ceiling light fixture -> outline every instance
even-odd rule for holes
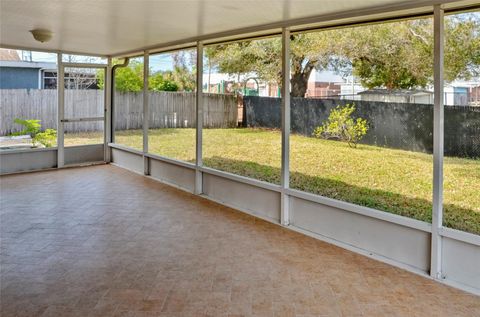
[[[44,29],[33,29],[35,30],[30,30],[30,32],[33,36],[35,40],[40,42],[42,43],[47,42],[51,39],[52,35],[52,32],[48,30]]]

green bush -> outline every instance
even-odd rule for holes
[[[149,78],[149,89],[153,91],[178,91],[179,87],[177,83],[172,80],[168,79],[165,78],[162,73],[156,73]]]
[[[24,128],[22,131],[11,134],[15,136],[22,135],[30,135],[33,139],[37,133],[40,132],[41,127],[40,120],[31,119],[29,120],[20,119],[16,118],[15,120],[14,118],[14,123],[24,126]]]
[[[40,132],[36,134],[36,135],[33,139],[33,143],[34,145],[38,144],[42,144],[46,147],[51,147],[55,145],[57,136],[57,131],[54,129],[47,129],[43,132]]]
[[[358,143],[368,131],[368,125],[367,120],[361,118],[353,119],[352,115],[355,110],[355,104],[342,106],[338,105],[335,109],[332,109],[326,122],[324,122],[322,126],[315,128],[313,135],[318,138],[331,139],[336,139],[347,142],[349,146],[356,147]]]
[[[178,91],[178,86],[175,82],[168,80],[164,80],[159,90],[168,91]]]
[[[41,127],[40,120],[34,119],[20,119],[16,118],[13,122],[24,126],[24,129],[22,131],[11,134],[15,136],[22,135],[30,135],[32,139],[33,146],[37,146],[40,144],[46,147],[51,147],[55,144],[57,136],[57,131],[54,129],[47,129],[41,133]]]

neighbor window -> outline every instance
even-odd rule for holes
[[[57,71],[44,71],[43,74],[43,89],[56,89],[57,87]]]

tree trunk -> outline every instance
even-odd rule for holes
[[[292,68],[291,66],[292,73],[290,82],[291,84],[291,97],[305,97],[306,92],[308,87],[308,80],[316,62],[310,60],[305,63],[304,58],[305,57],[292,57]],[[303,66],[304,62],[305,66]]]
[[[290,81],[291,83],[291,91],[290,93],[292,97],[305,97],[305,96],[307,89],[308,83],[308,79],[305,79],[303,73],[293,73]]]

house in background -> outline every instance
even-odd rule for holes
[[[241,91],[246,95],[257,95],[263,97],[281,97],[280,86],[274,82],[269,83],[258,79],[253,73],[237,76],[224,73],[207,73],[203,75],[204,88],[204,92],[217,93],[235,93],[235,87],[242,86]],[[353,99],[353,95],[366,89],[354,82],[353,86],[350,78],[344,79],[339,75],[332,71],[312,71],[309,79],[305,98],[335,98],[343,96],[347,99],[349,94]]]
[[[395,89],[391,90],[385,89],[370,89],[357,93],[361,96],[360,100],[368,101],[389,102],[405,103],[426,104],[433,104],[433,92],[428,90],[406,89]]]
[[[26,60],[21,58],[17,50],[5,49],[0,49],[0,89],[57,89],[57,64],[54,62],[36,62],[27,57]],[[96,73],[89,71],[73,72],[65,72],[65,87],[71,89],[99,89],[99,87]]]
[[[225,73],[214,73],[207,73],[203,75],[203,91],[207,93],[213,93],[226,94],[235,93],[235,91],[239,91],[244,95],[254,95],[264,97],[280,97],[281,95],[279,85],[276,83],[269,83],[258,79],[254,73],[247,74],[243,74],[239,76],[232,75]]]
[[[325,98],[389,102],[428,104],[433,104],[433,87],[428,87],[425,89],[399,89],[391,90],[379,88],[371,89],[364,87],[358,82],[354,76],[348,76],[344,77],[333,71],[325,70],[321,71],[315,70],[311,72],[308,82],[305,98]],[[253,73],[238,76],[215,72],[203,74],[204,92],[226,94],[233,93],[241,87],[240,91],[245,95],[255,95],[263,97],[281,97],[280,86],[276,83],[270,83],[263,81],[257,79]],[[446,84],[444,88],[445,97],[445,105],[450,106],[454,105],[459,106],[475,105],[480,106],[480,79],[473,79],[469,81],[457,81]]]
[[[469,81],[455,81],[449,84],[445,85],[444,89],[445,99],[445,105],[463,105],[480,106],[480,78],[476,78]]]
[[[433,87],[430,86],[425,89],[401,89],[389,90],[380,88],[370,89],[364,87],[351,76],[344,77],[332,71],[313,71],[309,78],[307,91],[305,97],[308,98],[338,98],[352,100],[357,100],[410,103],[433,104]],[[444,89],[444,101],[446,106],[480,106],[480,78],[472,78],[471,80],[465,81],[457,81],[445,84]]]
[[[344,77],[334,71],[326,70],[321,71],[315,70],[310,75],[308,82],[307,91],[305,95],[306,98],[339,98],[353,100],[358,100],[359,98],[358,93],[367,89],[360,85],[360,83],[356,82],[353,76]]]
[[[307,91],[305,97],[310,98],[322,98],[338,96],[341,94],[341,83],[345,82],[341,76],[331,71],[318,71],[314,70],[310,75],[307,87]]]
[[[22,60],[16,50],[6,49],[0,49],[0,89],[56,89],[56,79],[52,80],[52,77],[56,77],[56,63],[48,62],[29,62]],[[52,81],[54,85],[52,88]]]
[[[480,107],[480,82],[477,86],[469,88],[469,104],[472,106],[476,106]]]

